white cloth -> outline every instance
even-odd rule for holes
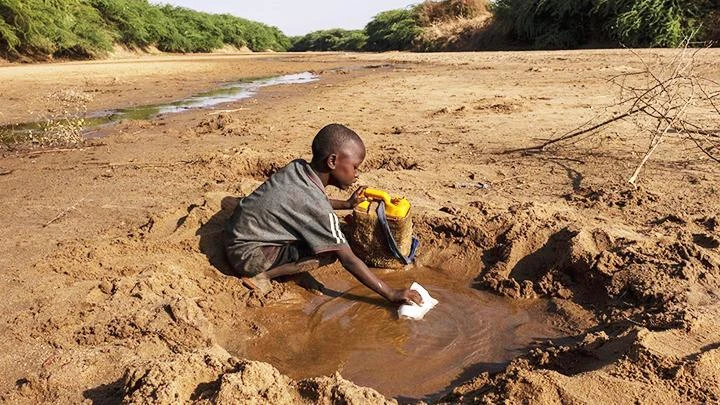
[[[402,318],[418,320],[422,319],[434,306],[438,304],[437,300],[431,297],[429,293],[419,284],[414,281],[410,288],[410,289],[418,292],[422,299],[423,303],[421,306],[414,303],[401,305],[398,310],[398,314],[399,318]]]

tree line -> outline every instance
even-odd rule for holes
[[[168,5],[152,5],[146,0],[0,0],[0,55],[8,59],[27,59],[40,60],[54,57],[83,58],[101,58],[117,44],[140,48],[154,47],[167,52],[209,52],[227,45],[250,48],[255,51],[273,50],[286,51],[292,43],[278,28],[226,14],[216,15]]]
[[[385,11],[378,14],[361,30],[329,29],[289,38],[275,27],[226,14],[211,14],[174,6],[152,4],[145,0],[0,0],[0,57],[13,60],[42,60],[52,58],[101,58],[117,44],[144,49],[155,47],[164,52],[210,52],[227,45],[259,51],[377,51],[400,50],[424,51],[504,49],[562,49],[584,47],[674,47],[690,36],[697,43],[720,40],[720,0],[429,0],[407,8]],[[457,25],[446,35],[452,39],[442,38],[443,22],[474,21],[483,23],[469,24],[458,33]],[[424,35],[431,28],[435,36]]]
[[[615,47],[621,45],[635,47],[676,47],[686,38],[701,43],[720,40],[720,2],[715,0],[448,0],[424,2],[407,8],[380,12],[363,30],[324,30],[293,38],[291,50],[299,51],[316,50],[378,51],[393,50],[448,50],[444,43],[428,41],[422,32],[445,20],[465,20],[487,15],[487,23],[481,26],[469,25],[468,29],[476,32],[462,32],[465,43],[455,45],[456,49],[471,50],[496,49],[563,49],[585,47]],[[459,35],[455,32],[447,35]]]

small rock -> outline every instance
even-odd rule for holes
[[[112,294],[114,287],[113,283],[112,283],[108,281],[102,281],[98,286],[100,290],[104,293],[109,295]]]
[[[29,394],[32,389],[32,383],[30,378],[21,378],[16,381],[16,387],[19,392],[24,395]]]

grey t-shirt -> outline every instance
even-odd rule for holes
[[[347,241],[340,229],[339,221],[331,206],[321,181],[308,162],[301,160],[294,160],[274,174],[252,193],[241,200],[227,224],[228,246],[245,250],[261,246],[279,246],[296,242],[304,242],[314,254],[337,250],[347,245]]]

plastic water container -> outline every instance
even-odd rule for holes
[[[410,209],[411,205],[405,197],[391,197],[386,191],[369,188],[363,193],[368,200],[358,205],[353,212],[353,223],[350,241],[355,254],[370,266],[381,268],[401,268],[405,265],[401,260],[395,257],[389,247],[388,241],[377,215],[377,207],[380,201],[385,202],[385,209],[388,225],[401,254],[405,256],[409,255],[412,247],[413,227]]]

